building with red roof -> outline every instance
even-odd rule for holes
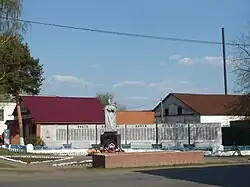
[[[51,144],[59,144],[68,143],[70,137],[76,137],[80,140],[84,130],[80,132],[73,129],[82,129],[87,128],[91,125],[93,126],[100,125],[104,125],[104,115],[103,106],[99,99],[95,98],[62,97],[38,96],[21,96],[22,110],[23,123],[24,133],[24,137],[28,137],[32,134],[41,138],[53,146],[59,146]],[[14,117],[14,120],[8,120],[6,123],[10,131],[10,138],[11,144],[19,144],[19,133],[17,119],[17,113],[15,108],[13,113]],[[70,136],[66,135],[66,131],[70,133]]]
[[[98,98],[89,98],[67,97],[34,96],[21,96],[21,105],[24,134],[24,138],[30,137],[33,135],[42,139],[48,147],[60,147],[64,144],[72,144],[72,147],[84,148],[91,147],[92,144],[99,144],[100,135],[105,131],[105,126],[104,107]],[[155,125],[154,112],[144,111],[119,111],[116,116],[116,123],[119,125],[141,125],[139,124]],[[13,112],[14,120],[7,120],[6,124],[10,130],[10,144],[19,144],[19,129],[17,119],[16,107]]]
[[[200,94],[178,93],[170,93],[159,103],[157,105],[153,110],[155,112],[156,120],[157,122],[161,123],[162,119],[166,123],[220,123],[224,126],[229,126],[231,120],[232,121],[239,120],[244,118],[249,115],[246,111],[241,108],[238,109],[237,105],[241,100],[246,99],[250,99],[243,95],[233,95],[211,94]]]

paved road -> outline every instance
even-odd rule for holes
[[[84,186],[89,187],[94,187],[98,186],[107,187],[113,186],[126,187],[175,187],[207,187],[211,186],[238,187],[249,187],[250,185],[249,175],[250,169],[250,165],[239,165],[235,166],[228,166],[208,167],[173,169],[162,169],[154,170],[134,171],[136,172],[121,170],[113,170],[79,169],[57,170],[35,172],[29,171],[25,172],[21,171],[0,171],[0,187],[10,187],[14,186],[23,187],[31,186],[42,187],[46,186],[75,187],[80,187]]]

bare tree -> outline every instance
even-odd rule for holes
[[[24,23],[19,20],[20,17],[22,13],[23,7],[23,0],[0,0],[0,33],[1,35],[5,35],[7,37],[2,37],[0,41],[0,47],[10,40],[12,37],[13,36],[18,37],[16,36],[21,36],[21,34],[24,34],[27,30],[27,24]]]
[[[233,61],[234,68],[234,72],[236,76],[237,91],[245,96],[242,97],[234,103],[232,103],[232,108],[236,114],[241,114],[246,116],[250,116],[250,30],[247,35],[243,34],[238,39],[235,43],[236,50]]]
[[[108,105],[109,103],[108,102],[109,98],[112,102],[114,98],[114,97],[112,93],[111,93],[105,92],[107,93],[97,93],[96,96],[101,102],[104,106]]]
[[[96,96],[101,102],[104,106],[108,105],[108,100],[110,99],[112,102],[114,98],[114,95],[111,93],[107,92],[105,93],[97,93]],[[122,111],[126,110],[126,106],[119,104],[117,104],[118,110],[120,111]]]

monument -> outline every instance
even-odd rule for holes
[[[100,138],[102,147],[109,147],[110,144],[114,144],[116,149],[119,148],[121,148],[121,135],[117,133],[116,122],[116,117],[117,107],[115,103],[113,103],[109,98],[108,102],[108,106],[107,104],[104,109],[105,119],[105,130],[104,134],[102,134]]]

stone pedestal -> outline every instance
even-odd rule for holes
[[[111,143],[115,144],[116,147],[114,148],[121,148],[121,135],[119,134],[115,131],[116,132],[104,132],[104,134],[102,134],[100,138],[101,142],[101,146],[108,147],[109,144]]]
[[[185,165],[204,164],[205,162],[204,157],[204,153],[202,152],[193,152],[189,151],[179,152],[162,151],[158,152],[140,152],[126,153],[112,154],[108,153],[102,154],[94,154],[93,157],[93,167],[96,168],[102,167],[103,168],[124,168],[145,167],[151,167],[168,166],[181,165]]]

